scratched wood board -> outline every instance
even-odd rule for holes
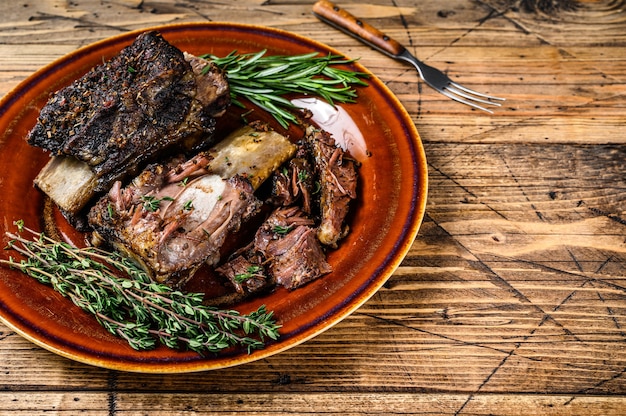
[[[621,1],[579,1],[576,8],[540,9],[538,2],[491,0],[341,2],[346,8],[380,26],[424,60],[475,89],[507,97],[507,103],[492,117],[448,100],[419,82],[414,71],[319,23],[310,13],[311,1],[160,2],[140,1],[48,1],[34,3],[14,2],[4,5],[0,25],[0,95],[5,93],[39,67],[85,44],[135,28],[185,21],[230,21],[272,25],[316,39],[358,58],[393,90],[411,114],[424,142],[429,164],[430,189],[426,218],[411,252],[385,287],[353,315],[329,331],[290,351],[245,366],[194,375],[137,375],[99,369],[66,360],[33,345],[0,325],[0,414],[36,414],[50,411],[62,414],[157,414],[161,410],[223,414],[257,410],[259,414],[326,412],[340,414],[411,414],[420,410],[432,414],[622,414],[626,404],[626,297],[625,282],[626,178],[624,166],[624,94],[626,90],[626,22]]]

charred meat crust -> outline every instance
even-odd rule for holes
[[[114,181],[137,173],[141,166],[176,146],[191,148],[212,135],[215,129],[215,117],[221,114],[229,103],[228,82],[217,68],[212,68],[204,75],[199,74],[209,62],[193,57],[185,58],[183,52],[171,45],[156,32],[147,32],[138,36],[134,42],[108,61],[94,68],[78,80],[54,94],[41,111],[37,123],[28,136],[28,143],[48,150],[54,155],[70,155],[87,164],[98,179],[95,192],[107,191]]]

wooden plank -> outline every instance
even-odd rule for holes
[[[48,389],[71,390],[104,389],[109,384],[109,372],[104,370],[82,364],[63,358],[36,346],[1,324],[0,325],[0,375],[0,391],[15,390],[44,390]]]
[[[581,46],[565,55],[560,44],[537,47],[536,42],[525,42],[534,49],[521,49],[518,32],[513,24],[494,39],[490,34],[488,46],[475,36],[488,35],[493,29],[482,25],[474,30],[456,27],[449,18],[438,18],[436,30],[416,24],[409,31],[402,29],[390,34],[402,41],[420,40],[412,49],[430,63],[448,71],[466,85],[490,93],[506,96],[509,100],[494,118],[475,112],[440,95],[419,83],[414,72],[405,65],[393,62],[363,46],[355,46],[352,39],[333,31],[314,29],[316,20],[307,13],[304,25],[297,25],[298,32],[330,43],[352,56],[362,57],[362,62],[383,79],[398,95],[409,111],[417,115],[416,123],[426,138],[437,137],[438,141],[450,138],[467,137],[480,141],[501,141],[505,140],[541,142],[547,139],[553,142],[568,142],[574,140],[585,140],[590,143],[621,142],[619,110],[611,104],[625,92],[622,80],[606,78],[618,73],[623,66],[624,47],[591,47],[595,54],[584,58],[578,58]],[[160,16],[158,21],[144,21],[145,25],[167,23],[171,17],[165,9],[156,8],[152,13],[115,3],[95,17],[85,11],[93,7],[87,2],[79,4],[83,11],[61,10],[48,19],[29,16],[27,20],[41,21],[42,26],[63,21],[68,25],[64,28],[54,24],[55,30],[64,31],[76,37],[74,41],[66,40],[66,52],[103,36],[112,29],[104,27],[94,31],[93,26],[77,25],[75,19],[111,19],[113,15],[123,13],[134,18],[147,19],[146,15]],[[40,40],[29,35],[32,50],[21,45],[17,48],[0,51],[0,57],[16,65],[15,75],[0,82],[8,90],[14,81],[60,56],[45,54],[44,50],[58,50],[59,35],[45,32]],[[399,16],[415,16],[402,9],[391,12],[387,9],[375,21],[396,24]],[[475,129],[462,131],[458,129],[457,116],[475,116]],[[550,58],[557,59],[558,66],[547,67],[540,63]],[[251,13],[264,7],[241,7],[242,13]],[[492,78],[490,88],[483,87],[486,73]],[[441,8],[432,8],[424,13],[436,16]],[[217,7],[215,13],[233,13],[226,8]],[[55,38],[54,47],[36,42],[49,42],[51,37]],[[184,13],[174,19],[186,20],[192,17]],[[557,118],[564,114],[569,115],[567,124]],[[547,76],[553,76],[552,85],[546,85]],[[278,13],[281,5],[268,7]],[[477,8],[476,19],[485,12]],[[85,39],[83,32],[88,26],[90,31]],[[20,39],[19,33],[13,33],[12,39]],[[279,28],[282,24],[280,19],[274,22]],[[365,9],[366,16],[376,16]],[[516,48],[507,47],[514,40]],[[520,77],[520,65],[525,69]],[[576,118],[584,112],[585,118]]]
[[[469,398],[459,395],[433,395],[389,393],[385,394],[343,394],[321,393],[317,394],[263,395],[239,394],[233,396],[213,395],[203,398],[167,395],[161,400],[169,408],[191,410],[198,412],[211,412],[215,414],[236,414],[242,406],[261,410],[261,415],[290,414],[320,414],[315,409],[324,409],[323,414],[360,415],[366,414],[381,415],[422,413],[426,408],[429,415],[449,415],[457,412],[465,414],[536,415],[565,415],[584,414],[595,410],[607,415],[619,415],[625,399],[617,398],[600,398],[586,397],[581,400],[558,396],[496,397],[485,395]],[[141,395],[117,395],[117,414],[137,414],[131,403],[147,404],[147,409],[158,413],[161,408],[149,405],[150,399]]]
[[[0,415],[26,415],[31,416],[52,414],[73,416],[78,414],[90,416],[99,416],[109,414],[111,398],[107,393],[97,392],[42,392],[22,391],[20,392],[0,392]]]
[[[0,394],[0,412],[9,412],[14,415],[73,414],[96,415],[109,414],[129,416],[136,415],[159,415],[196,413],[218,415],[238,415],[245,409],[255,409],[254,414],[260,416],[273,416],[277,414],[302,415],[334,414],[348,415],[408,415],[412,414],[447,415],[455,414],[472,415],[496,414],[504,416],[542,416],[559,415],[602,414],[606,416],[621,415],[626,404],[626,399],[621,397],[593,396],[531,395],[518,396],[510,395],[478,395],[472,396],[444,394],[395,393],[349,393],[267,394],[254,394],[250,393],[193,395],[185,394],[113,393],[58,393],[54,392],[39,394],[35,397],[28,392],[4,393]]]

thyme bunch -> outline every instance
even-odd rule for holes
[[[347,64],[355,61],[336,55],[321,56],[316,52],[292,56],[278,55],[266,56],[266,49],[256,53],[238,54],[235,50],[225,57],[219,57],[208,54],[202,56],[210,60],[227,74],[232,102],[241,107],[245,107],[240,99],[245,98],[271,114],[284,128],[288,127],[289,122],[297,122],[297,118],[289,110],[297,107],[284,96],[288,94],[310,95],[323,98],[328,104],[354,102],[357,95],[353,85],[368,85],[361,79],[368,77],[366,73],[337,68],[337,65]]]
[[[18,269],[42,283],[49,285],[82,309],[94,315],[100,324],[110,332],[126,340],[133,349],[142,350],[155,348],[159,342],[173,349],[187,348],[202,354],[209,352],[218,352],[232,346],[244,346],[249,352],[263,347],[265,338],[277,339],[279,326],[273,318],[273,313],[262,306],[252,313],[245,315],[233,310],[223,310],[203,305],[203,293],[184,293],[152,281],[146,273],[132,262],[118,254],[91,247],[77,248],[66,243],[59,242],[25,227],[21,222],[16,222],[18,233],[6,233],[11,240],[7,248],[22,254],[23,259],[18,261],[11,256],[8,260],[0,259],[0,263]],[[25,231],[34,238],[28,239],[20,235]],[[120,272],[127,276],[121,277]]]

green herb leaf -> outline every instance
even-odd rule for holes
[[[256,53],[238,54],[235,50],[225,57],[219,57],[209,54],[202,56],[210,60],[227,74],[230,88],[232,103],[244,108],[241,99],[246,99],[273,115],[280,125],[286,128],[290,122],[297,123],[297,118],[290,112],[296,107],[284,96],[291,94],[320,97],[331,104],[337,103],[354,102],[357,94],[353,86],[364,86],[368,84],[362,79],[368,77],[367,73],[345,69],[345,65],[355,62],[341,56],[333,55],[321,56],[316,52],[292,56],[278,55],[267,55],[265,50]]]
[[[236,274],[235,277],[235,281],[238,283],[242,283],[251,278],[255,276],[262,276],[263,270],[262,266],[254,265],[247,268],[245,273]]]
[[[154,348],[160,343],[171,348],[186,348],[202,354],[219,351],[234,346],[246,348],[248,352],[263,347],[265,338],[278,339],[280,327],[273,318],[272,312],[267,312],[264,305],[246,316],[231,310],[223,310],[203,305],[203,295],[199,293],[184,293],[150,280],[148,275],[129,260],[116,253],[107,252],[93,247],[79,248],[53,240],[16,222],[19,226],[17,234],[6,232],[10,240],[8,248],[17,252],[24,258],[19,261],[12,257],[7,260],[0,258],[0,263],[19,270],[42,283],[49,285],[79,307],[94,315],[100,324],[110,332],[126,340],[132,348],[140,350]],[[23,231],[36,237],[31,239],[20,236]],[[126,276],[121,278],[119,272]]]
[[[146,211],[154,212],[158,210],[162,201],[174,201],[174,198],[167,196],[161,198],[157,198],[153,196],[147,195],[142,195],[140,199],[144,202],[143,206]]]
[[[273,227],[273,232],[277,233],[278,234],[286,234],[290,232],[292,230],[293,226],[285,226],[277,225]]]

